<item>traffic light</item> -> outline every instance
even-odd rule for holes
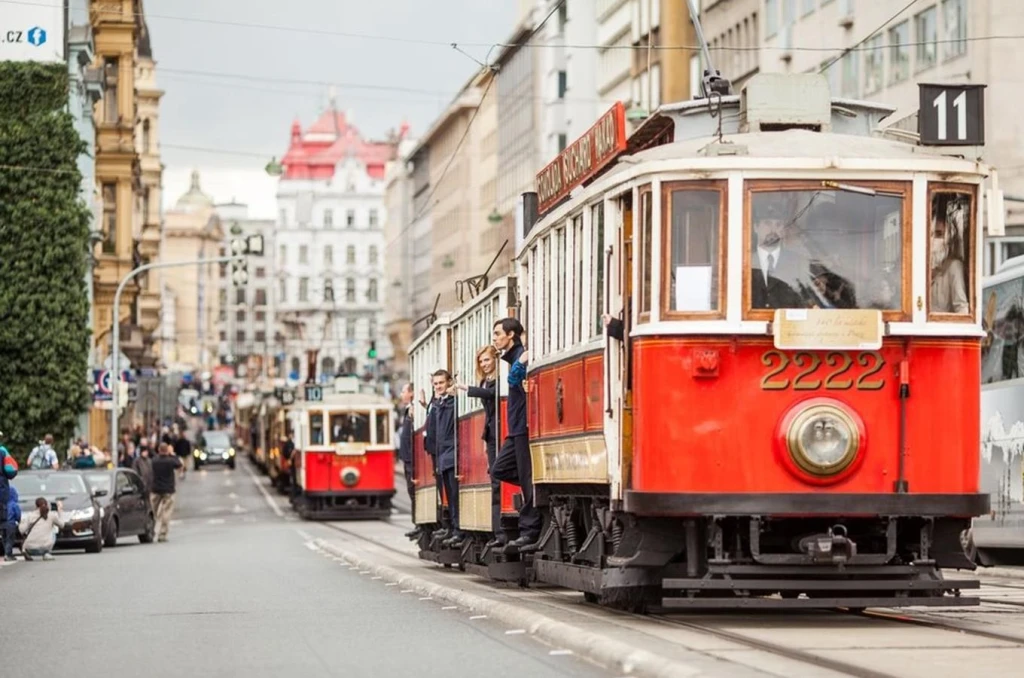
[[[371,359],[375,359],[377,356],[376,340],[370,340],[370,347],[366,356]]]
[[[246,285],[248,281],[248,274],[247,259],[243,258],[238,258],[231,261],[232,272],[231,276],[232,282],[235,287],[240,287]],[[247,244],[245,240],[241,238],[236,238],[231,241],[231,246],[232,254],[237,256],[247,253]]]

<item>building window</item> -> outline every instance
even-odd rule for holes
[[[114,254],[117,250],[117,188],[116,183],[103,183],[102,188],[103,212],[103,235],[102,252],[109,254]]]
[[[151,150],[151,126],[150,121],[147,119],[143,121],[142,128],[142,144],[144,153],[149,153]]]
[[[345,293],[346,297],[346,302],[355,302],[356,298],[355,284],[355,280],[352,278],[346,278],[346,289]]]
[[[765,0],[765,30],[766,38],[772,38],[778,33],[779,27],[779,7],[778,0]]]
[[[282,264],[286,263],[287,257],[287,248],[284,244],[279,247],[279,259]]]
[[[246,291],[243,287],[239,289],[236,289],[236,295],[235,304],[246,304]]]
[[[308,264],[308,245],[300,245],[299,250],[299,264]]]
[[[287,289],[286,280],[279,280],[278,301],[281,303],[285,303],[287,300]]]
[[[308,294],[309,280],[306,276],[299,279],[299,302],[308,302]]]
[[[558,72],[557,95],[558,100],[564,99],[567,91],[567,72],[563,70]]]
[[[909,21],[905,21],[889,30],[890,72],[889,80],[890,84],[896,84],[904,81],[909,77],[910,69],[909,28]]]
[[[333,227],[333,210],[327,208],[324,212],[323,219],[324,227],[329,228]]]
[[[247,338],[245,330],[238,330],[236,333],[236,341],[240,344],[244,344]]]
[[[346,227],[351,228],[355,226],[355,214],[354,210],[348,210],[346,213]]]
[[[558,29],[558,34],[560,35],[564,34],[566,24],[568,20],[567,3],[564,2],[560,4],[558,11],[558,19],[557,23]]]
[[[219,333],[219,337],[221,342],[226,342],[227,340],[227,335],[226,331],[220,331]]]
[[[371,245],[369,249],[369,263],[372,265],[376,265],[378,262],[378,249],[375,245]]]
[[[333,245],[326,245],[324,249],[324,265],[330,266],[333,262]]]
[[[246,311],[244,310],[237,310],[236,313],[236,320],[239,321],[245,321],[246,319]]]
[[[859,96],[859,71],[858,67],[859,61],[859,54],[855,51],[849,51],[842,59],[842,69],[841,92],[844,97],[855,98]]]
[[[255,320],[258,321],[265,321],[266,315],[265,311],[257,311],[255,314]]]
[[[255,341],[260,343],[264,343],[266,339],[266,334],[264,330],[259,330],[255,332]]]
[[[279,209],[279,225],[283,227],[287,225],[287,213],[285,209]]]
[[[937,14],[935,6],[922,12],[915,17],[915,39],[917,44],[916,51],[916,71],[921,71],[932,67],[936,64],[937,41],[937,28],[936,24]]]
[[[369,302],[378,302],[378,284],[376,279],[369,280],[367,296]]]
[[[379,226],[378,219],[378,213],[376,209],[371,209],[369,212],[369,225],[371,228],[375,228]]]
[[[368,337],[371,339],[375,339],[378,331],[377,320],[375,317],[370,317],[368,320]]]
[[[346,340],[354,340],[356,336],[356,322],[355,318],[349,317],[346,318],[345,328]]]
[[[227,277],[227,269],[228,263],[219,263],[219,278],[224,279]]]
[[[227,305],[227,298],[228,298],[226,289],[220,289],[218,295],[219,305],[223,307]]]
[[[265,306],[267,303],[267,296],[265,288],[258,288],[255,292],[255,306]]]
[[[965,0],[943,0],[942,7],[945,32],[944,59],[949,60],[965,55],[967,50],[967,21],[965,5]]]
[[[120,116],[118,108],[119,70],[119,57],[106,57],[104,60],[104,122],[115,124],[119,122]]]
[[[257,267],[255,271],[255,275],[257,279],[261,279],[265,278],[266,273],[266,269],[263,267]]]
[[[567,135],[564,133],[560,133],[558,136],[558,148],[557,152],[560,153],[566,149],[567,145]]]
[[[356,250],[354,245],[348,245],[346,249],[346,263],[351,265],[356,263]]]
[[[879,34],[870,39],[866,44],[865,61],[865,94],[870,95],[882,89],[884,81],[884,63],[883,36]]]

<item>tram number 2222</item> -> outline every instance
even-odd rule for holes
[[[799,391],[820,390],[848,390],[852,388],[864,391],[881,390],[885,385],[885,380],[881,373],[885,365],[882,355],[876,351],[865,351],[852,355],[846,352],[835,351],[822,354],[807,352],[797,352],[791,356],[779,350],[768,350],[761,357],[761,363],[770,370],[760,380],[761,389],[770,391],[791,389]],[[791,364],[799,371],[791,379],[784,374]],[[818,372],[824,363],[825,368],[819,376]]]

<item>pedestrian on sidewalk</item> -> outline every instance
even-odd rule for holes
[[[147,494],[151,494],[153,485],[153,473],[152,460],[150,456],[150,447],[147,445],[143,445],[140,451],[140,455],[133,463],[133,469],[139,474],[143,481],[144,487]]]
[[[9,519],[9,503],[11,492],[15,490],[9,481],[16,477],[18,470],[17,462],[10,454],[4,444],[4,433],[0,429],[0,529],[4,532],[0,536],[7,537],[7,527]],[[9,537],[13,541],[13,534]]]
[[[0,534],[3,538],[4,560],[12,563],[16,558],[13,553],[14,541],[22,514],[20,507],[20,498],[16,487],[11,485],[9,489],[9,499],[6,505],[6,517],[0,525]]]
[[[97,468],[96,460],[87,447],[81,447],[77,445],[73,445],[70,452],[72,469],[86,469]]]
[[[186,463],[192,452],[192,445],[187,436],[185,430],[178,433],[173,445],[173,453],[177,456],[181,463],[179,468],[181,469],[180,476],[184,480],[186,471]]]
[[[49,502],[43,497],[38,497],[35,502],[36,510],[22,516],[20,526],[20,530],[23,536],[22,550],[25,556],[25,560],[30,561],[39,556],[44,560],[53,560],[52,551],[55,541],[55,533],[64,526],[63,505],[60,501],[56,502],[57,511],[51,511]]]
[[[35,470],[50,469],[57,470],[59,467],[59,461],[58,456],[52,446],[54,440],[52,434],[46,434],[43,441],[36,447],[31,452],[27,460],[29,468]]]
[[[184,466],[181,459],[174,454],[174,449],[169,445],[165,444],[160,447],[160,452],[156,459],[152,460],[152,486],[151,503],[156,517],[158,542],[166,542],[169,526],[175,503],[176,479],[176,472]]]

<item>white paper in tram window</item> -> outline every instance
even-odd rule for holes
[[[693,312],[712,311],[712,275],[713,271],[711,266],[677,266],[675,273],[675,310]]]

